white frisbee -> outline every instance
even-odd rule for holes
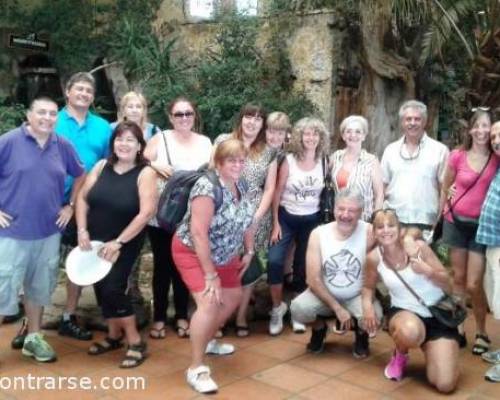
[[[69,254],[66,260],[66,272],[69,279],[77,285],[82,286],[92,285],[105,277],[111,269],[112,263],[98,256],[98,251],[103,244],[101,241],[91,241],[92,250],[86,251],[81,250],[79,247],[75,247]]]

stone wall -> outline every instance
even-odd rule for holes
[[[291,14],[280,16],[280,24],[285,26],[283,33],[291,65],[292,73],[295,79],[294,85],[297,90],[303,90],[311,101],[316,105],[325,121],[331,126],[334,115],[333,111],[334,103],[333,79],[340,57],[340,43],[342,36],[335,26],[335,15],[330,11],[326,10],[302,15]],[[155,29],[161,37],[166,38],[177,37],[176,56],[193,60],[211,51],[216,50],[214,39],[217,29],[217,23],[210,21],[193,21],[185,12],[182,0],[173,0],[163,2],[155,22]],[[258,39],[258,45],[265,55],[266,44],[271,36],[272,25],[277,23],[276,19],[262,16],[263,27]]]

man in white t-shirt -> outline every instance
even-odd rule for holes
[[[402,225],[416,227],[422,230],[432,230],[440,214],[439,203],[440,189],[449,151],[445,145],[429,137],[425,131],[427,119],[427,108],[425,104],[415,100],[409,100],[402,104],[399,110],[400,127],[403,135],[400,139],[388,145],[384,152],[381,163],[385,192],[385,207],[394,209]]]
[[[355,334],[353,354],[357,359],[369,356],[368,332],[363,329],[361,293],[363,282],[365,259],[366,253],[374,247],[371,225],[361,220],[363,201],[361,194],[353,189],[343,189],[336,196],[334,212],[336,221],[318,227],[312,231],[309,239],[306,258],[306,273],[308,289],[293,300],[291,306],[292,318],[304,324],[312,325],[311,339],[307,347],[310,352],[318,353],[323,350],[327,329],[325,318],[335,318],[340,329],[353,329]],[[379,303],[375,300],[377,317],[381,317],[382,311]]]

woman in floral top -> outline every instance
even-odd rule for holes
[[[270,208],[275,188],[277,172],[277,163],[275,159],[276,150],[266,145],[265,127],[266,113],[262,107],[252,104],[246,104],[241,110],[234,131],[230,134],[223,134],[215,139],[214,144],[216,145],[229,138],[240,139],[248,150],[249,154],[241,176],[247,181],[252,201],[256,208],[254,223],[256,227],[255,252],[266,251],[269,243],[269,224],[265,223],[265,216]],[[247,312],[254,285],[263,274],[256,256],[246,274],[242,277],[243,297],[236,316],[236,334],[240,337],[248,336],[249,332],[247,320]]]
[[[214,158],[215,170],[221,187],[215,187],[208,177],[204,176],[196,182],[191,192],[187,211],[173,239],[172,246],[173,258],[183,280],[190,291],[196,303],[196,310],[191,318],[190,333],[192,348],[192,361],[187,373],[187,382],[199,393],[209,393],[217,391],[217,384],[211,379],[209,366],[203,365],[204,353],[221,355],[234,353],[234,345],[219,343],[212,339],[219,327],[223,325],[236,308],[241,300],[241,277],[249,265],[254,252],[254,231],[252,223],[255,208],[245,181],[240,179],[246,161],[247,151],[243,143],[235,139],[229,139],[220,144],[215,151]],[[216,195],[218,189],[222,192],[222,200],[219,205]],[[243,242],[246,251],[241,259],[239,254]]]

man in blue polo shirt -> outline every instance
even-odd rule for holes
[[[107,121],[89,111],[90,107],[94,100],[95,88],[95,80],[91,74],[84,72],[78,72],[70,77],[65,87],[66,105],[59,113],[55,130],[57,134],[67,139],[74,147],[84,166],[86,172],[90,171],[99,160],[107,157],[110,145],[111,129]],[[67,280],[67,298],[66,307],[59,328],[59,334],[72,337],[81,340],[92,340],[92,332],[78,326],[75,313],[81,293],[80,287]],[[73,232],[66,232],[62,243],[73,247],[77,245],[76,240],[75,224],[71,222],[68,231],[73,227]],[[72,179],[67,179],[65,189],[65,201],[72,205],[69,201],[69,196],[72,186]]]
[[[23,286],[24,294],[24,304],[28,321],[28,334],[24,342],[22,353],[41,362],[55,361],[56,354],[40,332],[40,323],[44,306],[51,304],[51,296],[57,282],[61,230],[65,228],[74,213],[70,204],[63,206],[64,182],[67,175],[74,177],[74,191],[70,193],[69,200],[74,200],[77,190],[83,182],[84,170],[72,145],[66,140],[57,136],[54,132],[58,108],[56,103],[48,97],[37,97],[31,104],[27,114],[27,123],[5,134],[0,136],[0,324],[5,315],[15,314],[18,310],[18,294]]]

